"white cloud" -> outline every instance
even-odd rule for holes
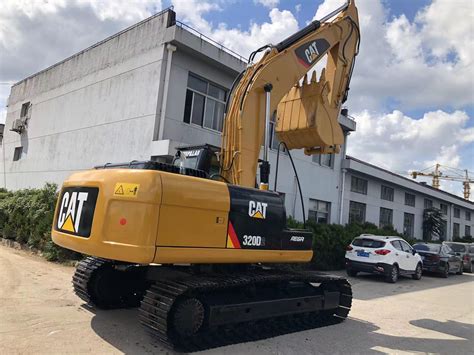
[[[279,4],[279,0],[254,0],[255,5],[256,4],[260,4],[268,8],[274,8],[278,6]]]
[[[254,50],[263,45],[270,43],[277,43],[298,30],[298,22],[292,13],[286,9],[281,11],[277,8],[274,8],[269,11],[270,22],[264,22],[260,24],[252,23],[247,31],[239,28],[229,28],[225,23],[220,23],[215,26],[204,19],[203,15],[211,11],[221,9],[218,5],[206,1],[188,0],[174,0],[173,3],[178,17],[218,42],[242,55],[247,56]]]
[[[355,111],[366,109],[384,110],[388,102],[402,110],[425,108],[449,107],[455,109],[471,104],[474,100],[473,89],[474,66],[472,65],[474,44],[473,27],[474,5],[470,0],[448,1],[435,0],[429,5],[419,11],[414,21],[409,21],[405,15],[391,18],[381,0],[357,1],[359,12],[362,39],[360,53],[357,59],[348,105]],[[320,18],[339,6],[341,0],[326,0],[317,10],[315,18]]]
[[[161,0],[112,0],[108,1],[78,0],[3,0],[0,15],[0,77],[2,81],[15,81],[57,62],[74,53],[79,51],[112,34],[150,15],[152,11],[161,10]]]
[[[455,168],[474,170],[474,163],[471,157],[462,154],[463,149],[474,143],[473,127],[467,127],[469,116],[464,111],[457,111],[450,113],[439,110],[425,113],[421,119],[416,119],[408,116],[399,111],[394,111],[387,114],[377,114],[366,110],[355,114],[357,121],[357,131],[349,137],[348,154],[395,172],[402,174],[414,170],[422,170],[438,163]],[[461,184],[444,184],[448,188],[453,189],[457,193],[461,193]]]

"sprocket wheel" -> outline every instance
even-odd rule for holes
[[[201,301],[195,298],[187,298],[178,303],[175,310],[174,314],[172,318],[172,324],[174,329],[178,335],[183,336],[191,336],[196,334],[202,327],[204,323],[205,314],[205,310],[204,306]]]

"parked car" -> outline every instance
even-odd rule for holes
[[[389,236],[380,236],[364,234],[355,238],[347,248],[345,257],[346,263],[346,270],[349,276],[355,277],[360,272],[365,272],[384,275],[387,282],[396,283],[400,275],[410,275],[413,279],[417,280],[421,279],[422,273],[422,262],[421,258],[411,246],[402,238]]]
[[[450,273],[463,274],[463,264],[461,258],[455,254],[455,253],[447,244],[421,243],[416,243],[413,247],[421,256],[423,260],[423,270],[426,271],[438,273],[443,277],[447,278]]]
[[[448,245],[455,253],[457,255],[461,257],[463,265],[464,271],[466,271],[470,273],[472,273],[473,267],[472,262],[472,258],[469,252],[470,245],[468,243],[452,242],[445,242],[444,244]],[[474,253],[474,249],[473,247],[473,251]]]

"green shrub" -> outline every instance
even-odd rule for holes
[[[53,184],[46,184],[42,189],[25,189],[12,192],[4,189],[0,189],[0,234],[5,238],[14,240],[18,242],[43,251],[46,258],[53,261],[61,261],[69,259],[77,259],[82,256],[77,253],[64,249],[56,245],[52,242],[50,234],[57,197],[57,185]]]

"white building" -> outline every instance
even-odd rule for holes
[[[177,146],[203,144],[220,145],[220,133],[223,123],[223,107],[233,80],[247,65],[241,57],[185,25],[176,21],[174,11],[167,9],[13,85],[9,99],[6,122],[1,145],[0,185],[9,189],[43,186],[47,182],[61,183],[72,172],[111,162],[122,162],[134,160],[171,160]],[[421,238],[422,215],[426,199],[447,212],[447,236],[470,234],[474,204],[451,194],[428,187],[345,155],[345,143],[341,154],[307,157],[300,151],[292,152],[303,190],[306,216],[317,220],[321,223],[346,223],[350,220],[369,221],[378,225],[393,224],[397,230]],[[301,220],[304,214],[298,196],[295,177],[287,153],[281,153],[277,190],[285,194],[287,213]],[[351,118],[341,115],[339,120],[346,136],[356,129],[356,124]],[[270,159],[272,164],[271,187],[275,177],[276,143],[275,139],[271,143]]]

